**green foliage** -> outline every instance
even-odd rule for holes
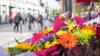
[[[83,32],[80,30],[76,31],[74,33],[77,37],[78,35],[78,44],[82,44],[83,45],[87,44],[93,40],[95,39],[95,35],[93,35],[85,36]]]
[[[14,56],[20,54],[24,52],[27,52],[25,51],[24,51],[18,48],[12,47],[14,48],[10,48],[9,47],[11,56]]]
[[[15,40],[17,44],[21,44],[21,42],[19,42],[15,37]]]
[[[33,44],[31,48],[30,47],[29,51],[34,51],[32,50],[36,51],[37,49],[36,43],[34,44]]]
[[[60,13],[59,9],[52,9],[51,13],[54,15],[56,15]]]

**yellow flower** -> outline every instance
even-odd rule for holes
[[[52,41],[52,46],[56,45],[57,44],[58,44],[57,40],[53,42]]]
[[[56,33],[57,35],[61,35],[66,33],[68,32],[64,31],[61,30]]]
[[[88,37],[95,34],[92,30],[88,29],[82,29],[82,33],[83,33],[85,37]]]
[[[48,40],[45,44],[45,48],[48,48],[52,46]]]
[[[53,30],[53,28],[52,27],[48,27],[47,29],[49,32]]]
[[[5,49],[7,50],[5,51],[10,52],[10,49],[8,48]]]
[[[73,28],[73,27],[77,26],[77,25],[73,23],[69,25],[68,26],[69,30],[68,31],[72,30]]]
[[[31,47],[30,43],[20,43],[22,44],[18,44],[18,45],[14,47],[25,50],[31,48]]]

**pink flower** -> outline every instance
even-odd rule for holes
[[[54,20],[53,30],[54,34],[61,28],[59,27],[66,26],[66,24],[61,20],[59,16],[56,16]]]
[[[85,19],[80,17],[75,17],[75,20],[77,24],[83,24],[85,21]]]
[[[32,41],[32,46],[35,42],[39,41],[42,36],[42,35],[41,31],[40,33],[37,33],[33,34]]]
[[[49,56],[56,52],[57,52],[58,46],[56,45],[50,48],[45,49],[41,51],[39,51],[37,52],[37,56],[48,56],[49,54]]]

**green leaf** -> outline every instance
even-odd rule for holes
[[[13,56],[26,52],[21,50],[21,49],[16,48],[12,47],[14,48],[10,48],[9,47],[11,56]]]
[[[36,43],[33,45],[32,46],[29,50],[30,51],[34,51],[32,50],[36,51],[37,49]]]
[[[21,44],[21,42],[20,42],[15,38],[16,43]]]

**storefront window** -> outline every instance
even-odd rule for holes
[[[1,3],[0,5],[0,16],[1,14]]]
[[[2,13],[4,14],[8,13],[7,12],[6,8],[7,10],[6,5],[3,5],[3,6],[2,10],[3,8]]]

